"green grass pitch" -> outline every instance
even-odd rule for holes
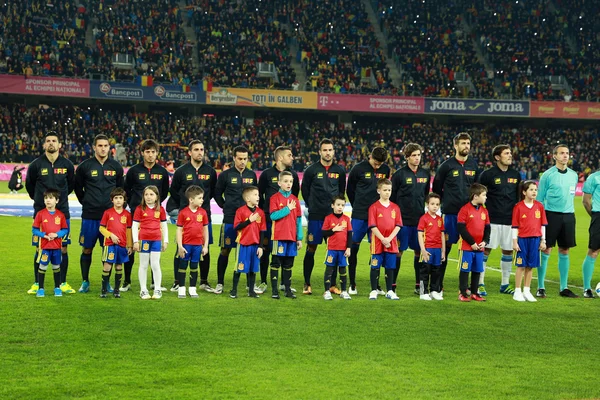
[[[413,282],[412,253],[405,254],[399,279],[400,301],[368,301],[368,247],[361,248],[358,281],[359,295],[347,302],[337,298],[330,302],[322,300],[323,245],[318,251],[313,279],[314,295],[276,301],[267,296],[255,299],[201,293],[199,299],[180,300],[171,292],[158,301],[141,301],[136,290],[124,294],[122,300],[98,298],[101,275],[99,250],[94,253],[91,293],[39,299],[25,293],[32,282],[32,249],[29,245],[31,218],[0,217],[2,267],[0,277],[0,302],[1,328],[0,399],[97,398],[165,399],[170,398],[274,398],[299,399],[362,398],[536,398],[540,399],[591,398],[600,396],[597,386],[598,366],[597,328],[594,323],[600,300],[558,298],[557,253],[553,253],[548,273],[548,298],[535,304],[514,302],[510,296],[498,294],[500,272],[487,271],[488,302],[463,304],[456,299],[457,278],[456,261],[448,266],[445,302],[424,302],[412,293]],[[577,197],[578,247],[572,251],[570,285],[581,286],[581,263],[586,254],[588,219]],[[70,246],[70,284],[79,287],[79,245]],[[166,285],[171,283],[174,245],[163,256],[162,268]],[[294,266],[294,287],[301,290],[303,249]],[[216,284],[217,245],[212,247],[211,283]],[[499,266],[499,250],[491,256],[490,266]],[[76,238],[81,222],[74,220],[72,228]],[[226,290],[230,288],[232,269],[228,268]]]

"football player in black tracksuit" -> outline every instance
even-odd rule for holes
[[[484,272],[481,273],[478,293],[483,296],[487,295],[484,281],[485,269],[487,265],[487,260],[492,250],[500,246],[502,251],[501,264],[502,275],[500,293],[514,295],[514,288],[510,286],[510,277],[512,270],[512,259],[513,255],[512,240],[512,212],[514,207],[520,199],[519,187],[521,180],[519,172],[512,167],[513,158],[510,146],[506,144],[496,145],[492,151],[492,156],[496,165],[482,173],[479,177],[479,182],[488,188],[486,204],[490,219],[491,227],[490,241],[484,249]]]
[[[371,153],[369,159],[358,163],[349,171],[347,186],[346,190],[349,201],[352,206],[352,214],[351,218],[352,232],[352,244],[350,256],[348,260],[350,285],[349,294],[354,295],[358,294],[356,287],[356,279],[357,257],[360,245],[366,234],[370,235],[368,227],[368,211],[371,205],[379,199],[379,195],[377,192],[377,184],[379,179],[389,179],[391,172],[389,166],[385,163],[389,156],[387,150],[377,146]]]
[[[263,246],[265,250],[260,260],[260,265],[261,281],[259,286],[255,289],[256,293],[264,293],[268,287],[267,282],[267,277],[269,265],[269,256],[271,248],[271,231],[272,223],[270,219],[270,198],[279,191],[278,179],[280,172],[285,171],[291,172],[293,177],[293,183],[291,192],[294,196],[298,197],[300,190],[300,185],[298,176],[296,172],[290,169],[293,165],[294,157],[290,148],[285,146],[280,146],[275,149],[274,154],[275,164],[271,167],[263,170],[258,180],[258,185],[260,197],[259,207],[261,207],[265,213],[267,225],[267,232],[265,235]]]
[[[455,156],[444,161],[439,167],[436,173],[433,184],[433,191],[441,196],[442,202],[441,210],[444,215],[444,222],[446,233],[446,258],[441,265],[439,287],[443,288],[443,281],[448,260],[448,255],[451,251],[452,245],[458,242],[459,236],[457,225],[457,218],[460,208],[469,201],[469,189],[471,185],[477,181],[479,174],[478,166],[476,161],[469,157],[471,138],[469,134],[462,132],[457,135],[453,138],[453,142],[455,150]]]
[[[48,189],[56,189],[61,194],[56,208],[65,215],[70,228],[70,216],[68,200],[68,195],[74,190],[74,166],[70,161],[59,154],[61,146],[58,135],[54,132],[50,132],[45,135],[43,147],[45,152],[30,164],[27,171],[25,186],[30,198],[34,201],[34,219],[37,212],[45,208],[43,193]],[[75,293],[66,280],[68,265],[68,257],[67,246],[70,242],[70,233],[63,239],[61,267],[61,291],[65,293]],[[28,291],[29,294],[36,294],[38,287],[38,276],[37,249],[34,259],[34,283]],[[39,237],[33,235],[32,245],[37,247],[39,243]]]
[[[249,150],[241,145],[233,149],[233,156],[234,166],[222,172],[218,177],[214,197],[216,202],[223,210],[223,223],[221,227],[220,242],[221,252],[218,259],[217,268],[218,280],[217,285],[214,290],[214,294],[222,294],[224,286],[224,279],[231,249],[236,247],[236,243],[237,233],[233,226],[235,214],[238,208],[245,204],[242,195],[244,188],[257,185],[257,178],[255,172],[247,168],[248,156]]]
[[[117,187],[123,188],[124,184],[123,169],[119,162],[109,157],[110,148],[109,139],[106,135],[100,134],[95,137],[93,142],[94,156],[82,162],[78,167],[75,174],[75,192],[82,207],[82,221],[79,242],[82,247],[82,253],[80,257],[80,264],[82,279],[82,284],[79,290],[81,294],[89,291],[89,273],[92,260],[92,252],[98,240],[103,247],[104,239],[99,229],[104,211],[114,206],[110,199],[110,192]],[[112,292],[110,285],[108,291]]]
[[[216,171],[209,165],[204,162],[204,158],[205,148],[203,143],[198,140],[192,140],[188,147],[189,163],[184,164],[175,171],[171,184],[170,191],[170,197],[168,201],[166,210],[172,221],[176,222],[179,211],[183,209],[189,205],[189,201],[185,195],[185,191],[189,186],[194,185],[201,187],[204,191],[204,200],[202,207],[207,213],[209,220],[209,244],[213,243],[212,223],[210,222],[211,214],[211,209],[210,202],[215,192],[217,177]],[[210,252],[203,256],[200,262],[200,289],[212,293],[213,289],[208,282],[208,276],[210,268]],[[178,279],[179,259],[177,250],[174,256],[174,273],[175,281],[170,291],[177,291],[179,287]]]
[[[392,289],[396,291],[396,283],[401,263],[402,254],[410,247],[414,252],[413,264],[415,273],[415,293],[420,295],[420,247],[418,241],[418,232],[417,228],[420,217],[424,214],[425,199],[430,190],[430,171],[420,167],[421,160],[423,153],[423,147],[415,143],[408,143],[403,151],[407,164],[395,172],[392,177],[392,193],[391,200],[397,204],[400,208],[404,225],[397,236],[399,243],[399,254],[396,261],[396,266]]]
[[[143,158],[143,162],[137,164],[130,168],[125,177],[125,183],[124,188],[126,192],[131,215],[133,216],[136,208],[140,205],[142,198],[144,189],[148,186],[153,185],[158,188],[161,202],[165,199],[168,194],[169,188],[169,176],[167,170],[163,167],[156,163],[159,150],[158,142],[148,138],[141,143],[140,150]],[[129,291],[131,283],[131,274],[134,262],[134,256],[133,252],[126,264],[125,262],[125,277],[121,291]],[[167,290],[163,288],[155,288],[158,290]]]
[[[334,151],[333,142],[329,139],[323,139],[319,144],[319,150],[320,160],[309,166],[304,172],[301,190],[304,201],[309,214],[308,218],[307,245],[304,261],[304,294],[312,294],[310,278],[314,267],[314,257],[318,245],[322,243],[322,227],[325,217],[332,212],[331,203],[332,198],[338,195],[345,196],[346,176],[345,169],[339,165],[333,163]],[[335,285],[335,276],[332,276],[332,282],[331,291],[336,294],[342,293]]]

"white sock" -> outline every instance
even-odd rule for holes
[[[479,285],[484,285],[484,279],[485,275],[486,263],[484,263],[484,271],[480,273]]]
[[[521,292],[521,288],[515,288],[515,294],[520,294]],[[526,289],[528,289],[527,287]]]
[[[162,273],[160,267],[160,260],[161,252],[150,252],[150,264],[153,274],[154,278],[155,290],[159,290],[162,286]]]
[[[147,291],[147,277],[148,267],[150,259],[150,253],[139,253],[140,265],[139,263],[138,275],[140,286],[141,291]]]
[[[512,261],[501,261],[502,279],[501,284],[504,285],[508,285],[510,281],[510,277],[512,269]]]
[[[530,293],[530,287],[524,287],[523,290],[524,293]]]

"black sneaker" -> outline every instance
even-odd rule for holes
[[[230,292],[229,296],[234,299],[237,298],[237,290],[232,289]]]
[[[121,292],[117,289],[115,289],[113,293],[114,298],[121,298],[120,293]]]
[[[100,293],[100,298],[106,298],[107,296],[107,292],[106,290],[102,290],[101,295]]]
[[[567,288],[559,292],[560,296],[562,297],[575,298],[579,298],[579,296],[572,292],[570,289]]]
[[[177,281],[175,281],[170,289],[171,292],[177,292],[179,288],[179,285]]]
[[[546,298],[547,297],[545,289],[538,289],[536,293],[536,297],[542,298]]]
[[[280,299],[280,297],[279,293],[275,292],[274,292],[271,297],[273,299]]]
[[[583,296],[584,298],[588,298],[593,299],[594,297],[593,291],[590,289],[586,289],[588,290],[584,290]]]
[[[296,299],[296,295],[290,290],[286,290],[285,297],[293,299]]]
[[[255,298],[259,298],[260,296],[255,292],[249,292],[248,295],[248,297]]]

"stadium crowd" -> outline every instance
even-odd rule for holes
[[[599,167],[600,141],[600,129],[570,129],[554,127],[541,128],[525,127],[516,123],[511,126],[482,128],[472,125],[437,126],[396,120],[357,119],[351,126],[331,121],[313,121],[291,114],[259,116],[250,121],[236,116],[228,117],[208,115],[191,117],[169,113],[140,113],[105,109],[69,106],[53,107],[30,107],[20,104],[0,105],[0,162],[30,162],[40,154],[42,136],[49,130],[56,130],[64,144],[63,152],[75,165],[90,157],[92,153],[91,143],[94,136],[101,133],[108,135],[115,150],[114,155],[123,165],[132,166],[141,160],[136,146],[144,139],[153,138],[161,143],[161,159],[163,163],[173,160],[175,168],[186,160],[186,144],[193,139],[201,139],[206,145],[206,156],[217,170],[232,159],[231,150],[239,144],[250,148],[251,169],[262,170],[272,165],[271,155],[277,146],[286,145],[292,147],[295,158],[294,170],[302,171],[318,157],[318,142],[324,138],[335,138],[336,161],[348,170],[356,163],[365,159],[375,146],[387,147],[391,155],[389,163],[395,169],[404,163],[401,151],[405,143],[412,142],[422,143],[425,148],[424,167],[433,169],[452,153],[451,139],[457,132],[468,131],[473,137],[472,155],[483,169],[490,161],[491,150],[497,143],[509,143],[512,147],[516,165],[524,178],[535,178],[552,164],[551,150],[557,142],[567,143],[572,150],[572,168],[584,177]]]

